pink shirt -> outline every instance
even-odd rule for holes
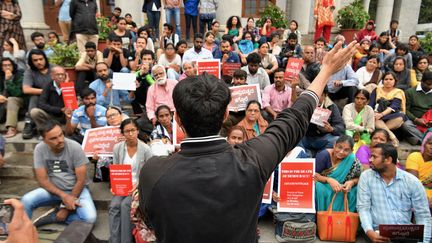
[[[147,94],[147,98],[146,105],[147,115],[150,120],[154,118],[155,118],[155,112],[158,106],[162,105],[166,105],[172,110],[170,111],[175,111],[175,108],[173,102],[172,95],[174,88],[178,82],[174,80],[167,79],[166,84],[163,86],[156,83],[155,83],[149,87]]]
[[[270,106],[275,112],[280,112],[285,109],[292,106],[291,98],[291,94],[292,90],[288,85],[285,85],[285,89],[282,91],[277,91],[274,84],[273,84],[264,88],[263,94],[262,95],[263,107],[265,108]]]

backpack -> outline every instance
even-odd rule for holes
[[[275,230],[276,239],[280,242],[314,242],[316,238],[316,233],[317,227],[315,221],[315,214],[307,213],[274,213],[274,220],[276,225]]]

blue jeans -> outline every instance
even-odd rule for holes
[[[302,139],[298,145],[306,150],[311,150],[315,152],[328,148],[333,148],[333,146],[335,142],[339,137],[340,136],[336,136],[329,133],[328,133],[323,136],[319,137],[310,137],[306,136],[302,138]]]
[[[181,40],[181,35],[180,18],[180,9],[178,8],[167,8],[165,9],[166,17],[166,23],[171,24],[171,19],[173,15],[174,17],[176,29],[176,33],[179,37]]]
[[[36,208],[44,206],[58,206],[62,202],[61,198],[56,195],[50,193],[42,188],[38,188],[34,190],[27,193],[22,197],[21,202],[23,203],[25,210],[27,214],[30,219],[32,218],[32,211]],[[89,223],[95,223],[97,216],[96,209],[93,200],[89,191],[86,187],[84,187],[79,197],[79,202],[81,206],[77,208],[75,212],[70,214],[64,223],[69,224],[74,221],[83,221]],[[66,191],[66,193],[70,193],[70,191]]]
[[[156,35],[156,39],[159,39],[159,29],[160,15],[160,11],[147,11],[147,15],[149,23],[149,25],[153,30]],[[152,36],[153,38],[155,37],[153,36]]]

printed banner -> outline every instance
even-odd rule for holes
[[[228,76],[233,77],[233,75],[234,71],[239,69],[241,68],[241,64],[239,63],[223,63],[222,66],[222,75],[224,76]]]
[[[292,57],[288,59],[288,61],[285,72],[284,79],[287,80],[291,77],[295,77],[300,73],[304,60],[300,58],[294,58]]]
[[[64,103],[65,108],[68,108],[74,110],[78,108],[78,106],[75,89],[74,84],[74,82],[63,82],[59,84],[62,91],[62,95]]]
[[[315,213],[315,185],[313,177],[315,169],[315,159],[290,159],[284,158],[284,159],[279,166],[278,193],[280,200],[277,206],[278,212],[313,213]]]
[[[424,232],[424,225],[379,225],[379,235],[385,237],[389,238],[394,241],[403,242],[411,240],[411,241],[416,240],[416,242],[423,242]]]
[[[331,111],[331,110],[319,107],[317,107],[314,111],[313,116],[312,114],[311,120],[310,122],[319,126],[324,127],[324,121],[328,121],[332,112]]]
[[[198,60],[197,62],[197,66],[198,74],[203,74],[201,73],[206,72],[212,75],[213,75],[219,79],[220,79],[220,60],[218,59],[212,59],[208,60]]]
[[[251,85],[246,85],[236,86],[230,87],[231,93],[231,100],[228,106],[229,110],[230,111],[234,111],[236,112],[245,110],[248,102],[252,100],[256,100],[257,101],[262,105],[261,95],[260,91],[259,84],[255,84]]]
[[[272,173],[270,178],[269,179],[266,184],[263,192],[262,203],[269,204],[271,204],[272,200],[273,189],[274,173]]]
[[[130,191],[132,190],[132,170],[131,165],[117,164],[116,165],[112,164],[109,167],[110,175],[110,179],[111,189],[115,196],[128,196]]]
[[[92,156],[97,151],[99,156],[103,156],[112,157],[113,155],[113,148],[115,144],[119,142],[121,137],[123,137],[118,126],[109,126],[105,127],[87,129],[83,140],[82,147],[85,153],[88,157]]]

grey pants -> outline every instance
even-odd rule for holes
[[[403,124],[401,127],[402,130],[407,136],[416,138],[419,141],[421,141],[423,134],[419,131],[414,123],[409,119],[407,119]]]
[[[131,208],[131,203],[132,199],[131,196],[113,196],[109,208],[109,218],[110,236],[109,243],[133,243],[132,231],[133,227],[131,221],[131,214],[130,216]]]
[[[30,116],[31,118],[35,123],[38,129],[42,127],[47,121],[52,120],[56,120],[62,124],[64,123],[64,121],[63,117],[57,117],[49,114],[43,110],[39,108],[33,108],[30,112]]]

